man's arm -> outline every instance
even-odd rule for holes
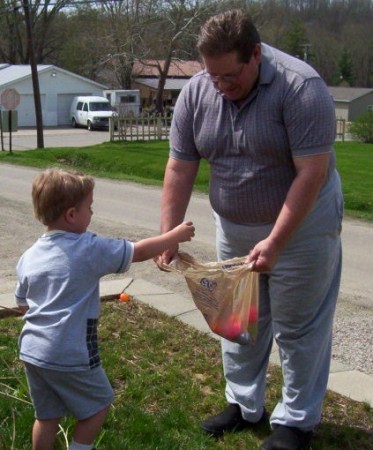
[[[199,161],[185,161],[169,158],[165,172],[161,204],[161,233],[165,233],[181,223],[184,219],[185,215],[191,196],[195,179],[198,172],[199,165]],[[168,264],[177,251],[179,246],[173,246],[161,256],[164,263]]]
[[[296,170],[296,176],[289,190],[282,208],[271,233],[266,239],[260,242],[251,250],[246,261],[248,263],[255,262],[254,270],[260,272],[266,272],[272,270],[275,263],[281,250],[291,236],[311,210],[317,198],[324,181],[327,174],[330,156],[329,153],[325,153],[312,156],[294,158],[294,162]]]

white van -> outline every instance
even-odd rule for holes
[[[89,128],[87,130],[100,129],[109,129],[109,118],[113,115],[113,111],[109,101],[107,98],[98,96],[78,96],[73,99],[70,112],[71,122],[72,126],[76,127],[80,126]]]

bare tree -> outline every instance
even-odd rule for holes
[[[0,44],[0,56],[3,61],[13,64],[29,64],[30,51],[23,6],[23,1],[11,0],[0,0],[0,35],[1,39]],[[30,19],[30,25],[33,38],[35,57],[36,63],[42,63],[61,46],[62,42],[54,27],[60,11],[68,5],[72,5],[70,0],[28,0],[28,8]]]
[[[105,16],[106,29],[109,30],[105,37],[107,52],[104,56],[103,65],[113,72],[116,81],[121,88],[131,89],[131,78],[133,65],[144,45],[143,40],[143,30],[147,25],[149,15],[154,14],[158,7],[157,2],[144,0],[120,0],[116,2],[106,1],[101,2],[101,8]]]
[[[183,52],[183,42],[187,40],[195,42],[195,29],[206,16],[209,6],[201,6],[198,2],[194,3],[183,0],[170,0],[165,2],[162,11],[162,15],[155,16],[149,23],[149,29],[145,41],[149,46],[143,49],[143,57],[138,59],[145,64],[149,64],[145,61],[145,58],[154,60],[150,65],[154,66],[158,73],[158,87],[155,102],[156,111],[163,114],[164,108],[163,99],[165,86],[171,62],[179,60]],[[153,37],[153,41],[149,39],[150,32]]]
[[[27,42],[24,17],[22,8],[17,0],[0,0],[0,58],[2,62],[6,62],[12,64],[16,64],[24,60],[24,56],[27,51]]]

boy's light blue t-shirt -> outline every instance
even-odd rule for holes
[[[97,342],[97,326],[100,309],[99,280],[102,276],[112,273],[120,273],[128,270],[133,258],[134,244],[130,241],[100,237],[90,232],[80,234],[59,231],[47,233],[38,239],[35,244],[24,253],[17,264],[18,281],[15,293],[17,306],[28,306],[29,309],[24,318],[25,322],[19,341],[21,359],[37,366],[63,371],[73,371],[86,370],[100,365]]]

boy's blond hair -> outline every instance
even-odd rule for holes
[[[45,225],[49,225],[55,221],[68,209],[72,207],[78,207],[80,202],[94,189],[94,179],[90,176],[77,172],[54,168],[50,168],[42,172],[34,179],[32,187],[32,196],[34,212],[36,218]]]

